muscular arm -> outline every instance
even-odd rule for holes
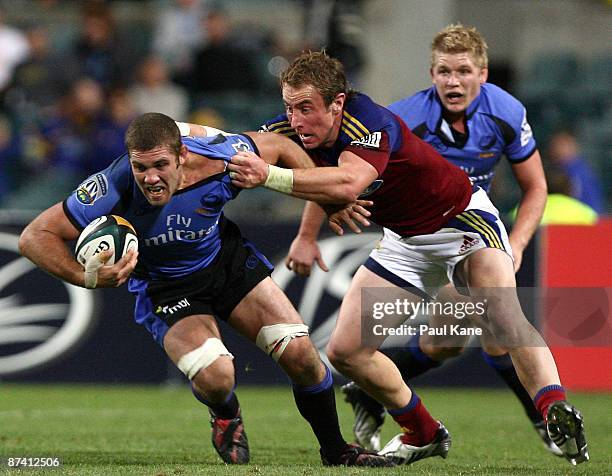
[[[512,165],[512,171],[522,191],[522,196],[518,208],[515,223],[510,234],[509,239],[515,255],[515,271],[520,268],[523,252],[538,227],[546,204],[547,190],[546,182],[539,152],[536,150],[530,158],[523,162]]]
[[[192,123],[188,123],[176,121],[182,136],[204,137],[213,136],[220,134],[227,135],[228,133],[219,129],[203,125],[196,124]]]
[[[267,132],[263,133],[255,132],[245,132],[244,134],[252,138],[258,148],[261,158],[267,163],[293,169],[300,168],[313,168],[315,165],[309,155],[299,146],[294,142],[286,137],[279,134]]]
[[[365,188],[378,177],[377,169],[357,155],[347,150],[341,153],[336,167],[295,168],[293,172],[293,184],[291,195],[303,199],[323,204],[330,203],[341,204],[354,202]],[[234,185],[243,188],[252,188],[264,184],[268,176],[268,165],[265,161],[253,154],[245,153],[240,153],[233,157],[227,168],[235,174],[233,181]],[[294,168],[290,163],[288,168]]]
[[[74,240],[79,236],[79,232],[71,223],[63,210],[62,203],[58,203],[40,214],[24,229],[19,239],[19,250],[21,254],[29,259],[40,268],[56,277],[74,285],[85,287],[84,269],[75,259],[72,252],[67,245],[68,241]],[[136,265],[137,253],[130,252],[112,266],[102,266],[98,272],[98,282],[97,287],[115,287],[124,284]],[[111,256],[107,252],[106,259]]]
[[[62,204],[58,203],[40,214],[23,231],[19,240],[19,249],[20,253],[42,269],[55,276],[69,283],[79,286],[84,286],[84,275],[82,266],[76,261],[66,242],[78,238],[79,232],[68,219],[63,210]]]

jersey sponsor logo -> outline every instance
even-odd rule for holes
[[[234,149],[236,152],[247,151],[251,151],[251,148],[249,144],[239,139],[238,142],[231,144]]]
[[[533,136],[531,127],[527,121],[526,115],[526,111],[525,113],[521,124],[521,131],[520,140],[521,146],[525,147]]]
[[[108,193],[108,183],[105,175],[99,173],[82,183],[75,192],[77,200],[84,205],[93,205],[94,202]]]
[[[383,179],[378,179],[373,182],[360,194],[358,198],[361,199],[366,197],[372,194],[382,187],[384,183]]]
[[[168,215],[166,221],[167,231],[154,236],[147,237],[142,240],[145,246],[159,246],[178,241],[188,241],[192,242],[201,240],[212,232],[217,228],[220,216],[215,221],[210,227],[197,230],[188,229],[191,224],[191,219],[178,214]],[[199,210],[206,211],[202,209],[196,209],[196,213]]]
[[[172,315],[182,309],[187,308],[191,306],[191,305],[186,297],[176,302],[176,304],[172,305],[157,306],[155,310],[155,314]]]
[[[376,149],[380,148],[380,144],[382,137],[382,132],[375,132],[373,133],[351,142],[350,145]]]
[[[18,235],[0,232],[0,377],[15,376],[39,370],[70,353],[82,342],[94,324],[94,297],[88,290],[60,281],[41,270],[18,252]]]

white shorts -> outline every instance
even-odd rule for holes
[[[385,227],[383,237],[370,255],[364,266],[385,279],[401,287],[416,287],[417,294],[435,297],[439,289],[451,281],[458,286],[466,286],[454,277],[455,266],[472,253],[482,248],[498,248],[513,256],[505,228],[499,217],[499,213],[483,189],[478,188],[472,195],[470,202],[464,211],[449,221],[444,227],[435,233],[404,238]]]

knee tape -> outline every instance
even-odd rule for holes
[[[255,344],[276,361],[278,361],[291,340],[295,338],[309,335],[308,326],[301,324],[274,324],[276,325],[263,326],[257,335]]]
[[[197,372],[210,366],[215,360],[221,356],[228,356],[233,360],[233,356],[224,345],[220,339],[212,337],[206,340],[203,345],[189,352],[181,357],[176,366],[191,380],[197,373]]]

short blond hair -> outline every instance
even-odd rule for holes
[[[438,53],[454,54],[466,52],[471,55],[476,65],[481,68],[488,68],[487,44],[483,37],[477,29],[473,27],[468,27],[458,23],[449,25],[436,34],[431,44],[431,67],[435,67],[436,55]]]

